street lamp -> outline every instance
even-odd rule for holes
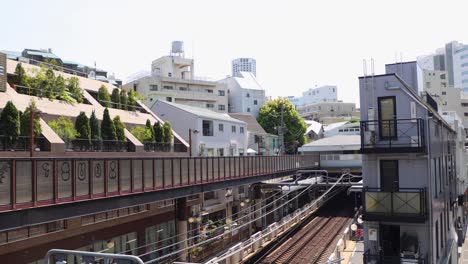
[[[192,132],[194,135],[198,134],[199,131],[195,129],[196,130],[189,129],[189,156],[192,157]]]
[[[36,114],[40,116],[41,112],[42,113],[40,110],[33,111],[35,110],[31,109],[30,114],[30,157],[33,157],[34,147],[34,119]]]

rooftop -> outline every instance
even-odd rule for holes
[[[332,151],[355,150],[359,150],[361,147],[361,139],[360,135],[338,135],[329,137],[317,140],[313,142],[306,144],[299,148],[299,152],[323,151]]]
[[[249,114],[241,113],[229,113],[229,117],[230,115],[231,117],[242,121],[246,123],[247,125],[247,131],[251,132],[255,134],[266,134],[266,132],[260,125],[257,121],[255,117]]]
[[[236,82],[238,83],[241,88],[245,89],[260,90],[264,90],[257,81],[256,77],[250,72],[239,72],[239,74],[243,77],[233,77]]]

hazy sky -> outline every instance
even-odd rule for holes
[[[141,70],[149,70],[152,59],[168,54],[171,40],[184,40],[187,56],[196,58],[195,75],[219,79],[230,74],[230,61],[237,57],[254,57],[257,61],[257,77],[269,96],[299,95],[308,88],[323,84],[339,85],[339,99],[358,103],[358,78],[363,72],[363,59],[375,58],[375,73],[383,73],[384,64],[395,62],[395,54],[403,53],[403,60],[414,60],[417,55],[430,53],[453,39],[468,43],[466,1],[430,1],[402,0],[382,1],[378,0],[306,1],[243,0],[229,1],[180,0],[166,1],[102,1],[2,0],[0,20],[2,27],[0,38],[0,50],[21,50],[25,48],[52,48],[54,53],[63,58],[91,65],[96,61],[98,67],[106,69],[124,80],[131,74]]]

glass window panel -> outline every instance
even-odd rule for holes
[[[163,160],[161,159],[157,159],[153,162],[155,162],[155,172],[156,186],[158,187],[162,187],[163,185]]]
[[[133,160],[133,176],[134,186],[134,190],[141,190],[142,188],[142,174],[143,170],[142,166],[142,160]]]
[[[172,166],[171,159],[164,159],[164,173],[165,185],[167,186],[171,186],[173,185],[172,178]]]
[[[19,203],[32,202],[32,180],[31,169],[32,163],[29,161],[17,161],[16,164],[16,202]]]
[[[88,195],[89,193],[89,162],[86,160],[79,160],[75,161],[75,166],[76,186],[76,194],[77,196]]]
[[[107,163],[107,190],[109,193],[118,191],[118,172],[119,174],[118,161],[116,160],[108,160]]]
[[[180,159],[176,158],[172,160],[173,164],[173,171],[174,177],[173,175],[174,181],[174,185],[176,185],[176,186],[181,184],[180,177]]]
[[[131,184],[131,174],[130,176],[131,172],[130,160],[120,160],[120,177],[121,189],[122,191],[126,191],[130,190]]]
[[[11,162],[9,161],[0,161],[0,205],[6,205],[11,203]]]
[[[37,177],[37,196],[39,201],[45,200],[49,200],[53,199],[53,178],[54,180],[53,173],[54,171],[53,166],[53,162],[51,161],[37,161],[36,173]]]
[[[145,184],[145,188],[151,188],[154,186],[153,183],[153,160],[144,160],[144,172]]]
[[[72,166],[71,161],[58,161],[58,198],[64,198],[71,197],[72,195],[72,179],[71,181],[72,173]]]
[[[104,162],[101,160],[96,160],[91,162],[93,167],[92,171],[93,177],[93,194],[99,194],[104,193]]]

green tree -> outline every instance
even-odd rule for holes
[[[172,141],[173,136],[172,133],[172,129],[171,125],[169,121],[165,121],[163,127],[163,142],[166,143],[171,143]]]
[[[148,130],[147,127],[141,126],[134,126],[130,131],[139,141],[143,143],[146,142],[152,142],[153,139],[151,131]]]
[[[113,108],[120,109],[121,107],[121,103],[119,90],[118,88],[114,88],[112,92],[111,98],[112,106]]]
[[[91,130],[90,123],[88,118],[84,112],[80,112],[75,121],[75,128],[77,131],[79,135],[78,136],[79,139],[90,139],[91,137]]]
[[[51,99],[55,99],[56,95],[54,92],[54,88],[55,80],[56,79],[55,74],[53,70],[49,68],[50,69],[46,69],[45,74],[45,78],[46,79],[42,80],[41,90],[44,97]]]
[[[15,70],[15,74],[13,78],[13,83],[16,85],[28,87],[30,86],[29,82],[29,78],[26,73],[25,69],[23,68],[21,63],[18,63],[16,66]],[[28,93],[28,89],[23,88],[21,87],[17,87],[17,91],[20,93]]]
[[[89,120],[90,128],[90,138],[93,140],[100,140],[101,138],[101,131],[99,121],[97,118],[95,114],[95,111],[93,110]]]
[[[307,127],[305,123],[293,106],[289,101],[283,98],[279,98],[268,102],[261,107],[258,119],[259,124],[264,128],[267,133],[278,135],[281,121],[281,113],[283,110],[284,130],[284,150],[288,153],[295,153],[297,148],[305,143],[306,139],[304,135]]]
[[[84,102],[83,95],[83,90],[80,88],[79,83],[79,79],[76,77],[72,77],[68,79],[67,78],[66,87],[67,89],[70,94],[78,103],[82,103]]]
[[[155,142],[160,143],[164,142],[164,131],[160,123],[161,122],[155,122],[155,123],[153,127]]]
[[[151,124],[151,122],[148,118],[145,125],[145,128],[148,132],[150,136],[149,140],[147,141],[150,142],[155,142],[155,140],[153,128]]]
[[[114,117],[113,122],[115,127],[116,135],[117,140],[124,142],[126,141],[125,130],[125,124],[121,121],[120,116],[118,116],[118,115]]]
[[[98,100],[101,104],[102,106],[106,107],[110,107],[110,96],[107,89],[104,85],[101,85],[101,86],[98,91]]]
[[[117,139],[116,132],[116,128],[111,118],[110,119],[109,110],[106,108],[105,108],[101,125],[101,136],[103,140],[115,140]]]
[[[135,111],[136,100],[137,100],[136,96],[137,96],[135,91],[132,88],[128,94],[128,100],[127,104],[128,104],[127,110],[131,111]]]
[[[27,108],[26,108],[24,113],[22,113],[20,120],[20,132],[21,136],[30,136],[30,128],[31,116],[31,112],[37,112],[38,110],[35,100],[31,100]],[[34,136],[37,137],[41,136],[42,132],[42,128],[40,122],[40,116],[36,114],[34,116]]]
[[[15,143],[20,133],[20,123],[18,110],[15,106],[12,101],[8,101],[2,111],[0,115],[0,135],[4,136],[4,140],[7,146]]]
[[[72,140],[76,138],[79,134],[77,130],[75,128],[73,122],[70,118],[62,116],[57,119],[48,122],[49,127],[53,130],[54,130],[57,135],[65,141],[67,142]]]
[[[127,110],[128,99],[126,91],[122,89],[120,92],[120,101],[121,105],[120,105],[121,107],[120,108],[124,110]]]

